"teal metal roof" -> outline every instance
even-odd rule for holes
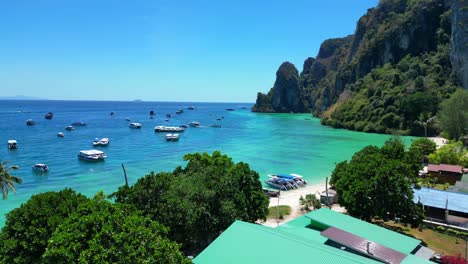
[[[197,264],[217,264],[221,263],[228,264],[240,263],[247,264],[270,263],[304,263],[306,260],[314,263],[336,263],[345,264],[368,263],[381,263],[374,260],[357,255],[316,242],[312,239],[292,235],[282,231],[277,232],[276,229],[259,225],[236,221],[201,253],[192,261]],[[314,234],[320,236],[318,232],[311,232],[311,236]]]
[[[349,216],[331,210],[327,208],[323,208],[307,214],[306,217],[327,225],[335,227],[375,242],[398,251],[405,254],[409,254],[422,242],[418,240],[389,230]]]

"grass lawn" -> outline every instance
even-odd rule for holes
[[[267,218],[268,219],[277,219],[278,215],[278,211],[277,208],[279,206],[272,206],[274,207],[269,207],[269,212]],[[284,216],[289,215],[291,211],[291,207],[286,205],[280,205],[279,208],[279,215],[283,215]]]
[[[409,226],[403,226],[402,224],[391,222],[377,222],[377,224],[389,229],[412,236],[426,243],[428,247],[432,249],[438,253],[444,255],[460,255],[464,256],[465,252],[465,242],[464,240],[448,234],[444,234],[428,228],[424,228],[421,232],[418,228],[412,228]]]

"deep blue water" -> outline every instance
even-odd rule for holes
[[[120,164],[125,164],[130,183],[134,183],[139,178],[152,171],[172,171],[177,165],[184,165],[183,155],[187,153],[220,150],[233,158],[236,162],[243,161],[248,163],[266,179],[268,173],[298,173],[304,175],[310,182],[319,182],[329,175],[335,163],[351,157],[354,152],[369,144],[381,145],[389,136],[338,130],[321,126],[319,120],[305,114],[296,115],[286,114],[257,114],[249,111],[252,104],[240,103],[117,102],[91,101],[0,101],[0,141],[5,146],[0,148],[0,160],[7,160],[21,168],[12,174],[22,177],[24,183],[17,186],[17,193],[9,195],[8,200],[0,202],[0,227],[4,222],[4,214],[19,206],[33,194],[70,187],[89,196],[101,190],[109,195],[125,182]],[[92,149],[92,140],[97,137],[110,137],[110,145],[102,149],[109,157],[103,162],[91,163],[78,160],[77,155],[80,150]],[[186,129],[178,142],[166,142],[164,133],[155,133],[153,128],[158,125],[172,125],[176,126],[198,120],[203,127]],[[51,170],[45,175],[39,175],[32,172],[31,166],[36,163],[46,163]],[[76,131],[65,131],[65,127],[76,121],[83,121],[89,125],[82,127],[76,127]],[[7,139],[16,139],[20,147],[16,150],[7,150]],[[142,129],[129,129],[127,118],[142,124]],[[53,120],[45,120],[44,115],[49,111],[54,113]],[[25,126],[26,119],[34,119],[36,126]],[[150,119],[149,113],[152,109],[156,112],[155,119]],[[181,116],[174,113],[179,108],[184,108],[184,112]],[[57,138],[57,132],[64,132],[65,138]],[[220,124],[222,128],[211,128],[210,124]],[[171,113],[172,117],[166,123],[166,113]],[[187,110],[187,106],[194,106],[196,110]],[[225,111],[231,107],[236,111]],[[116,115],[109,115],[113,111]]]

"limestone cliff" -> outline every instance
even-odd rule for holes
[[[451,26],[452,34],[452,39],[451,43],[452,47],[451,54],[451,60],[454,72],[462,84],[465,89],[468,89],[468,1],[464,0],[451,0],[452,14],[452,28]]]

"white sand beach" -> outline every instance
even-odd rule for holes
[[[261,223],[261,224],[266,226],[275,227],[296,218],[306,212],[301,211],[299,201],[300,195],[304,196],[308,194],[315,194],[317,198],[320,198],[320,193],[325,190],[325,184],[316,184],[314,185],[310,185],[303,188],[287,191],[281,191],[280,198],[270,198],[270,202],[269,207],[280,205],[286,205],[291,207],[291,213],[283,218],[279,223],[277,219],[271,219]],[[342,212],[344,211],[344,208],[335,205],[330,209]]]

